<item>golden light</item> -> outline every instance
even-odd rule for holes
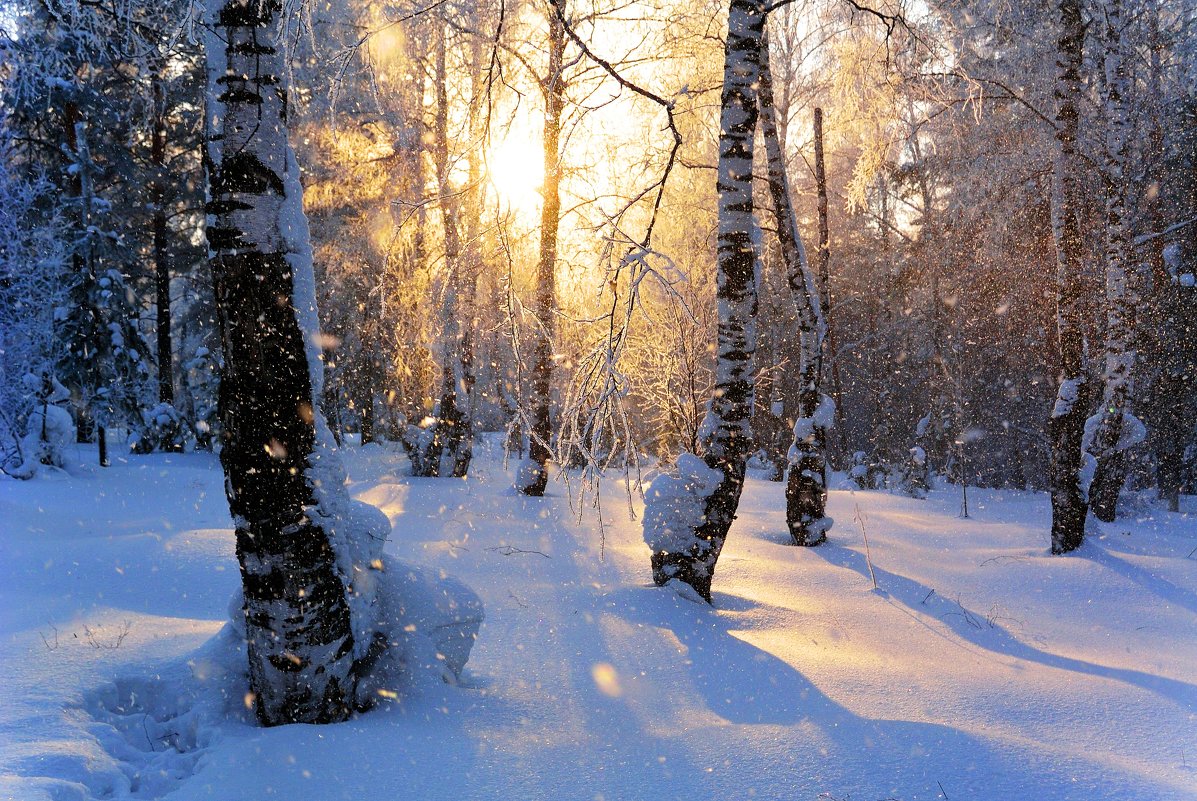
[[[530,135],[526,132],[512,131],[507,137],[493,144],[487,154],[488,179],[500,203],[501,210],[530,217],[539,210],[542,200],[540,192],[544,180],[543,154],[539,137]]]

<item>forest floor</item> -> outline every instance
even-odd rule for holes
[[[588,508],[580,520],[560,480],[543,500],[517,497],[495,448],[481,447],[469,480],[412,479],[401,454],[374,446],[348,451],[352,493],[384,510],[395,525],[389,552],[458,576],[483,598],[487,613],[462,685],[424,688],[342,725],[257,728],[229,689],[243,680],[222,673],[220,632],[239,578],[218,460],[208,454],[130,456],[106,470],[85,468],[24,483],[0,479],[0,798],[22,801],[133,797],[232,801],[368,799],[555,799],[779,799],[845,801],[964,799],[1197,799],[1197,499],[1185,497],[1184,514],[1167,514],[1145,503],[1137,516],[1104,527],[1074,556],[1048,556],[1046,495],[970,489],[970,519],[960,519],[959,488],[936,491],[924,502],[879,492],[833,491],[829,505],[837,523],[826,546],[802,550],[786,545],[782,485],[750,479],[715,579],[713,609],[648,584],[648,553],[619,484],[604,485],[604,530]]]

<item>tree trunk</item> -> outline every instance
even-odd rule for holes
[[[769,36],[767,30],[760,37],[759,67],[760,73],[758,102],[761,128],[767,156],[768,183],[776,224],[779,243],[798,326],[797,336],[787,337],[788,343],[797,340],[798,351],[791,360],[799,364],[799,386],[792,442],[789,449],[786,479],[787,525],[795,545],[810,546],[824,542],[832,521],[826,515],[827,483],[826,432],[834,420],[830,399],[820,394],[824,337],[823,319],[819,294],[798,230],[774,112],[772,75],[769,59]],[[820,258],[827,245],[821,241]]]
[[[313,281],[298,171],[287,140],[283,55],[277,50],[280,0],[215,0],[211,7],[214,29],[207,52],[210,84],[208,119],[217,125],[208,143],[209,223],[207,230],[224,358],[219,397],[227,496],[236,526],[236,550],[241,568],[251,690],[257,715],[264,725],[344,720],[356,704],[357,667],[375,644],[371,581],[354,582],[378,563],[368,538],[341,524],[349,502],[329,435],[314,399],[321,393],[322,369],[317,349]]]
[[[1136,357],[1134,346],[1134,294],[1130,285],[1131,249],[1125,218],[1127,194],[1124,172],[1127,160],[1127,140],[1126,93],[1129,85],[1125,60],[1122,53],[1121,0],[1108,0],[1106,7],[1105,64],[1107,80],[1105,106],[1107,133],[1106,178],[1107,182],[1105,264],[1106,306],[1105,368],[1103,397],[1098,412],[1086,426],[1094,432],[1086,448],[1096,460],[1096,469],[1089,489],[1090,507],[1099,521],[1112,522],[1116,516],[1117,501],[1128,470],[1127,449],[1142,440],[1143,426],[1132,414],[1133,374]]]
[[[560,131],[564,102],[564,65],[565,31],[556,13],[549,9],[548,71],[542,82],[545,107],[543,138],[544,179],[536,294],[534,308],[536,330],[534,339],[530,385],[531,405],[529,460],[517,478],[517,489],[523,495],[542,496],[547,485],[547,463],[551,456],[551,387],[553,367],[552,353],[555,330],[555,273],[560,212]]]
[[[88,307],[83,311],[88,317],[88,346],[95,347],[99,338],[109,336],[108,332],[103,330],[100,310],[96,308],[94,294],[99,284],[92,215],[95,208],[94,186],[92,180],[92,163],[86,123],[78,121],[73,124],[70,146],[79,159],[78,164],[81,235],[87,241],[82,254],[75,252],[73,266],[83,274],[87,289],[84,293]],[[103,382],[99,354],[77,353],[85,362],[83,370],[87,377],[83,391],[88,416],[94,421],[98,451],[98,464],[102,467],[110,466],[106,429],[108,421],[105,414],[96,412],[92,402],[98,397]]]
[[[92,235],[93,225],[92,215],[95,201],[92,180],[90,152],[85,123],[79,121],[75,126],[76,146],[80,159],[80,192],[83,235],[87,240],[82,262],[88,287],[98,286],[94,240]],[[98,453],[98,464],[102,467],[110,466],[107,439],[107,416],[102,413],[95,414],[93,407]],[[97,397],[102,383],[98,359],[93,355],[86,369],[90,377],[88,395],[93,399]],[[91,305],[87,312],[91,320],[91,329],[101,336],[105,336],[108,332],[101,332],[100,311]],[[88,292],[88,302],[93,304],[92,293]]]
[[[1080,162],[1078,151],[1078,115],[1082,94],[1080,74],[1083,59],[1084,31],[1080,0],[1060,0],[1061,33],[1058,42],[1056,87],[1058,152],[1053,179],[1053,230],[1057,262],[1057,316],[1061,381],[1048,426],[1052,447],[1050,485],[1052,508],[1051,551],[1057,555],[1071,551],[1082,544],[1088,500],[1081,482],[1084,425],[1090,392],[1086,359],[1082,272],[1082,247],[1079,214],[1081,205]]]
[[[1183,348],[1185,326],[1179,305],[1178,286],[1169,272],[1164,255],[1165,239],[1160,237],[1148,245],[1148,262],[1153,290],[1147,306],[1149,354],[1144,359],[1154,366],[1149,399],[1145,409],[1154,461],[1157,492],[1171,512],[1179,512],[1184,452],[1188,430],[1187,411],[1189,392]],[[1146,11],[1148,28],[1148,86],[1150,117],[1145,152],[1149,160],[1145,226],[1153,232],[1165,229],[1164,185],[1167,180],[1165,135],[1163,121],[1167,101],[1163,89],[1163,55],[1165,49],[1160,30],[1160,6],[1152,3]],[[1190,158],[1190,164],[1197,166],[1197,158]],[[1197,189],[1197,180],[1190,183]]]
[[[437,23],[436,66],[435,166],[444,233],[445,276],[442,309],[442,377],[440,401],[427,453],[422,458],[422,475],[461,478],[467,474],[472,455],[472,392],[474,384],[471,320],[469,295],[473,293],[473,268],[463,256],[460,229],[460,203],[450,181],[448,86],[445,26]]]
[[[758,260],[752,186],[753,145],[758,113],[757,97],[764,12],[761,0],[731,0],[722,92],[718,172],[718,219],[717,278],[718,326],[715,389],[703,430],[705,473],[713,478],[710,484],[682,479],[683,488],[701,513],[685,519],[663,517],[659,512],[645,511],[645,535],[653,551],[651,560],[654,582],[660,586],[676,578],[693,588],[703,599],[711,600],[711,583],[716,563],[736,512],[745,477],[746,460],[752,446],[750,421],[753,402],[752,366],[755,349],[754,321],[758,304],[757,290]]]
[[[830,364],[831,396],[835,406],[835,421],[838,432],[839,455],[831,455],[841,460],[846,459],[849,455],[843,416],[843,395],[838,354],[836,350],[832,308],[829,268],[830,264],[829,209],[824,147],[823,108],[815,107],[814,112],[814,148],[819,242],[816,257],[820,294],[820,303],[825,329],[825,337],[823,343],[823,361]]]
[[[168,247],[168,231],[165,199],[167,127],[164,91],[161,80],[155,78],[152,88],[154,104],[151,138],[150,160],[154,170],[153,184],[151,194],[153,206],[152,219],[152,247],[155,270],[157,355],[158,361],[158,388],[159,402],[174,405],[171,321],[170,270]]]

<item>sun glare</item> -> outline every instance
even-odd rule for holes
[[[504,212],[511,212],[530,216],[539,209],[542,201],[541,191],[544,177],[542,149],[538,137],[513,133],[506,138],[492,145],[487,154],[487,165],[490,182]]]

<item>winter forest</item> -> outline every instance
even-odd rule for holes
[[[1082,0],[0,0],[0,676],[0,797],[14,801],[117,799],[747,799],[841,801],[1197,799],[1197,0]]]

